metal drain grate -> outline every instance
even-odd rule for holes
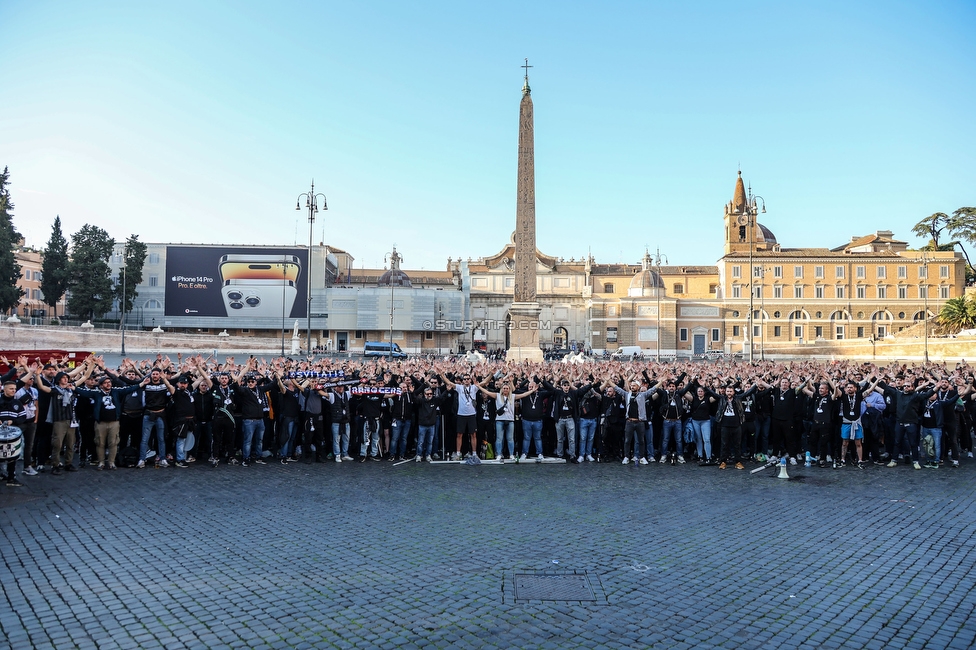
[[[592,577],[583,571],[557,572],[542,571],[538,572],[525,572],[512,574],[510,595],[515,603],[558,601],[562,602],[599,603],[606,604],[606,599],[598,578]]]

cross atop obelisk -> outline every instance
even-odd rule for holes
[[[525,79],[520,107],[518,151],[517,194],[515,244],[515,267],[514,300],[509,314],[512,325],[508,358],[514,360],[542,360],[542,352],[539,346],[539,316],[541,309],[536,300],[537,283],[536,276],[535,200],[534,185],[534,144],[533,107],[528,80],[528,70],[530,66],[525,58]]]

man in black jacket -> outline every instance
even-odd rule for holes
[[[934,393],[934,389],[923,390],[926,386],[933,385],[934,381],[927,381],[920,379],[915,383],[902,377],[897,377],[895,388],[882,381],[877,381],[877,387],[881,389],[886,398],[890,398],[891,402],[894,406],[896,422],[896,450],[887,466],[896,468],[897,464],[896,456],[898,447],[909,452],[911,462],[915,469],[922,469],[919,460],[919,413],[923,404]]]

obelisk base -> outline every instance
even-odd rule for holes
[[[541,306],[536,302],[513,302],[509,310],[510,346],[505,357],[509,361],[536,361],[540,362],[544,360],[543,353],[539,345],[539,335],[540,327],[539,316],[541,312]]]

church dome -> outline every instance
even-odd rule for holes
[[[381,275],[377,284],[379,286],[384,286],[388,287],[392,285],[398,287],[411,287],[412,283],[407,274],[398,268],[388,270]]]
[[[664,284],[657,272],[650,269],[643,269],[636,274],[632,279],[629,288],[628,295],[636,297],[647,297],[656,295],[655,290],[664,288]]]
[[[763,241],[768,244],[774,244],[778,243],[776,238],[772,231],[762,224],[757,222],[761,235]]]

